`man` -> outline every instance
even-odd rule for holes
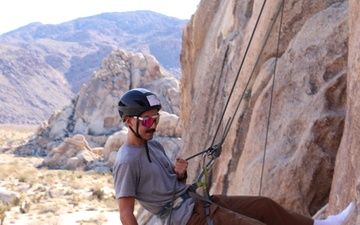
[[[157,96],[148,90],[139,88],[127,91],[120,99],[118,106],[121,119],[126,123],[130,130],[126,141],[119,150],[113,168],[114,186],[120,214],[120,219],[123,225],[132,225],[137,224],[134,212],[135,199],[147,210],[161,219],[168,224],[185,225],[204,225],[211,223],[218,225],[265,225],[345,225],[356,207],[353,202],[341,213],[325,220],[316,220],[294,213],[289,212],[270,199],[264,197],[246,196],[234,196],[230,197],[217,195],[211,197],[211,202],[207,217],[204,207],[207,203],[199,198],[189,189],[190,185],[186,183],[188,162],[183,159],[177,158],[174,165],[169,159],[160,143],[152,139],[160,118],[159,112],[161,104]]]

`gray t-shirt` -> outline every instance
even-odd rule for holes
[[[178,197],[185,193],[189,185],[186,185],[178,181],[176,176],[173,171],[174,164],[169,159],[166,155],[161,143],[151,139],[148,143],[150,158],[152,162],[150,163],[146,154],[145,145],[138,146],[132,145],[126,145],[121,146],[117,154],[117,157],[113,167],[113,172],[115,192],[116,198],[127,197],[133,197],[147,210],[153,214],[156,214],[162,210],[164,206],[172,201],[174,187],[174,183],[176,181],[175,196]],[[183,203],[179,209],[173,211],[172,216],[172,224],[185,225],[191,216],[194,205],[194,200],[190,198]]]

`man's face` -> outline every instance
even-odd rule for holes
[[[142,138],[146,140],[151,140],[153,137],[154,133],[156,130],[157,122],[156,124],[156,119],[160,119],[155,117],[159,116],[158,111],[157,109],[151,109],[141,114],[140,118],[138,118],[138,131]],[[134,126],[136,126],[136,118],[134,118],[135,122],[134,120]],[[133,128],[136,129],[136,127]]]

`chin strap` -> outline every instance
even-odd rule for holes
[[[149,149],[148,145],[147,140],[143,139],[139,133],[138,132],[138,118],[136,124],[136,130],[137,128],[136,133],[133,128],[129,126],[130,130],[134,133],[136,137],[141,139],[145,141],[145,147],[148,159],[148,161],[151,163],[152,162],[150,156]]]

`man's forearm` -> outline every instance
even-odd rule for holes
[[[138,225],[138,224],[134,215],[133,214],[129,214],[127,215],[120,215],[120,220],[122,224],[123,225]]]

